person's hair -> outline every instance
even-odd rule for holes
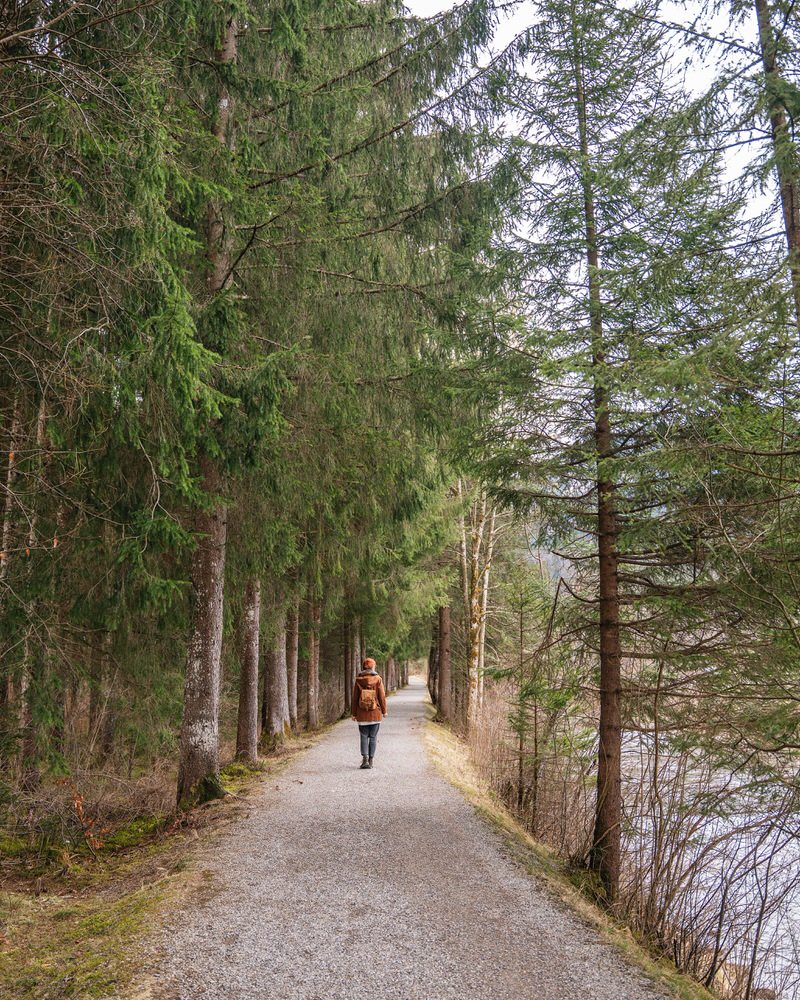
[[[376,668],[376,662],[373,658],[369,657],[365,657],[362,662],[362,667],[367,668]]]

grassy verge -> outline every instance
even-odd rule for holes
[[[45,864],[41,856],[26,859],[24,841],[9,843],[0,872],[0,993],[4,1000],[54,1000],[122,997],[142,963],[140,943],[162,908],[175,905],[202,880],[202,874],[192,869],[192,853],[197,844],[219,833],[245,811],[248,798],[264,780],[273,778],[328,730],[294,736],[254,768],[234,762],[223,769],[221,779],[228,795],[177,817],[141,817],[109,833],[102,846],[93,853],[84,845],[49,852]]]
[[[670,962],[651,953],[642,942],[638,941],[628,927],[616,921],[594,903],[580,887],[586,885],[587,873],[570,871],[564,861],[525,831],[479,775],[470,758],[468,747],[446,726],[428,719],[425,738],[427,750],[438,772],[461,792],[474,808],[502,837],[506,850],[527,873],[543,881],[552,891],[598,931],[603,940],[620,951],[629,962],[641,969],[646,976],[681,1000],[714,1000],[712,994],[690,978],[679,973]]]

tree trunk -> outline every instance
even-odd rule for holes
[[[7,464],[5,480],[5,489],[3,523],[2,530],[2,551],[0,551],[0,584],[4,584],[8,570],[8,563],[13,542],[15,517],[14,519],[15,501],[14,486],[17,474],[17,454],[19,450],[20,424],[18,399],[15,400],[8,442]]]
[[[36,697],[35,682],[38,678],[38,672],[31,652],[29,638],[27,633],[23,645],[24,668],[21,676],[19,694],[21,706],[20,733],[20,785],[23,791],[30,793],[37,789],[41,780],[38,755],[39,751],[38,728],[36,720]]]
[[[438,614],[432,628],[432,632],[431,645],[428,658],[428,688],[432,703],[438,706],[438,665],[439,661],[438,622]]]
[[[351,628],[350,624],[346,622],[342,624],[342,653],[343,681],[344,699],[343,716],[347,717],[351,714],[352,706],[352,697],[351,672],[352,659],[351,650]]]
[[[213,298],[230,283],[231,247],[227,234],[223,202],[212,198],[208,203],[206,217],[206,256],[210,266],[206,280],[208,289]],[[234,142],[232,133],[233,109],[233,100],[225,83],[221,82],[217,96],[216,115],[212,130],[213,135],[221,145],[233,150]],[[215,59],[218,64],[229,65],[235,63],[237,56],[237,28],[235,16],[231,14],[221,48],[215,54]],[[224,71],[216,78],[224,82],[225,76]]]
[[[309,625],[307,671],[307,701],[308,723],[309,729],[316,729],[319,724],[319,690],[319,664],[320,642],[319,630],[321,618],[321,609],[318,601],[312,599],[309,603]]]
[[[224,794],[219,779],[219,698],[223,613],[225,553],[227,536],[227,509],[220,504],[196,514],[195,527],[198,543],[192,559],[190,635],[187,656],[177,795],[178,803],[190,804]],[[231,247],[226,232],[222,203],[213,199],[208,203],[206,225],[207,288],[212,299],[223,291],[230,280]],[[216,118],[211,132],[221,145],[233,148],[231,129],[233,103],[226,84],[221,81],[217,95]],[[217,460],[204,452],[199,461],[204,493],[215,498],[220,493],[221,475]],[[235,62],[237,53],[237,30],[235,17],[231,13],[221,48],[214,54],[217,63],[230,65]]]
[[[360,627],[359,619],[355,619],[352,624],[351,635],[352,646],[351,647],[351,674],[350,683],[351,693],[354,686],[356,677],[361,667],[362,653]]]
[[[478,643],[478,708],[483,707],[484,691],[485,652],[489,589],[495,539],[496,512],[493,507],[490,517],[488,539],[486,550],[486,556],[482,573],[480,629]]]
[[[236,758],[252,763],[258,760],[258,690],[260,647],[261,597],[261,582],[259,578],[249,578],[246,584],[243,614],[239,624],[240,632],[238,644],[241,668],[240,675],[236,752]]]
[[[470,730],[477,724],[479,713],[480,663],[480,647],[482,614],[483,570],[480,563],[486,520],[486,497],[483,491],[475,505],[471,527],[468,572],[467,699],[467,722]]]
[[[451,684],[450,618],[450,606],[443,606],[439,610],[438,645],[439,680],[438,689],[439,695],[438,706],[440,714],[446,719],[450,719],[452,715]]]
[[[32,791],[39,786],[41,778],[39,764],[39,722],[37,718],[36,700],[45,667],[43,652],[39,645],[31,648],[32,623],[36,616],[37,599],[30,596],[26,606],[26,632],[24,642],[19,684],[22,715],[21,726],[21,785],[27,791]],[[46,480],[50,457],[47,445],[46,432],[47,405],[44,396],[40,400],[37,416],[35,437],[39,467],[36,471],[43,481]],[[32,553],[36,550],[39,512],[35,504],[29,520],[26,550],[27,565],[26,574],[29,583],[32,572]],[[56,713],[54,730],[57,735],[60,723],[62,727],[60,735],[62,753],[65,730],[63,724],[65,717]],[[54,548],[57,544],[59,526],[64,510],[60,506],[56,515],[56,534],[54,538]]]
[[[178,803],[192,804],[222,794],[219,778],[219,725],[218,718],[223,615],[224,570],[227,523],[227,509],[216,505],[208,511],[199,512],[195,520],[195,530],[198,540],[192,559],[190,637],[186,667],[177,797]],[[220,485],[216,461],[205,456],[200,459],[204,477],[203,488],[211,497],[218,493]]]
[[[296,730],[298,725],[297,690],[298,668],[299,632],[299,600],[295,597],[287,614],[287,633],[286,646],[287,668],[287,687],[289,722],[292,729]]]
[[[600,267],[590,162],[582,55],[576,35],[576,92],[581,151],[591,339],[597,482],[599,598],[600,705],[596,811],[595,824],[590,860],[591,866],[600,876],[608,904],[613,907],[618,895],[621,861],[621,660],[617,544],[618,528],[614,493],[615,487],[609,468],[612,452],[612,444],[600,284]]]
[[[798,178],[798,149],[788,125],[786,108],[781,96],[784,85],[777,63],[775,36],[772,27],[768,0],[755,0],[755,4],[769,109],[771,135],[787,244],[790,275],[794,300],[795,320],[800,329],[800,184]]]
[[[14,488],[16,478],[21,426],[19,414],[19,396],[15,396],[7,446],[7,462],[4,486],[5,490],[0,558],[0,611],[7,613],[9,591],[7,580],[12,549],[14,544],[16,502]],[[5,649],[0,660],[0,676],[2,676],[2,701],[8,708],[8,730],[16,730],[17,726],[25,725],[20,717],[25,714],[25,709],[20,703],[24,696],[19,690],[13,674],[13,659]]]
[[[101,636],[100,642],[95,644],[91,650],[89,672],[89,696],[87,730],[87,739],[90,754],[95,746],[103,713],[102,668],[102,648],[103,640]]]
[[[262,734],[266,731],[267,725],[269,698],[269,669],[267,659],[271,653],[268,648],[263,658],[263,669],[261,677],[261,695],[260,718],[260,729]]]
[[[396,664],[394,656],[389,656],[387,660],[386,671],[388,682],[388,691],[393,691],[397,689],[396,676]]]
[[[276,623],[276,630],[271,653],[268,659],[269,699],[266,734],[268,745],[272,748],[284,740],[291,732],[289,710],[287,663],[287,641],[286,612],[281,610]]]
[[[111,653],[113,634],[105,629],[101,634],[99,643],[93,648],[91,661],[88,721],[88,740],[91,753],[96,753],[99,760],[105,760],[112,752],[115,729],[115,715],[111,704],[115,686],[111,670]]]

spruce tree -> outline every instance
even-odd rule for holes
[[[781,349],[780,311],[768,280],[764,295],[752,296],[768,268],[756,260],[751,276],[729,248],[739,245],[739,201],[722,185],[720,156],[706,149],[703,136],[714,129],[714,109],[705,101],[694,102],[671,81],[665,32],[654,25],[655,5],[610,13],[587,3],[542,4],[539,23],[524,35],[515,51],[516,65],[505,85],[506,106],[521,122],[516,146],[530,188],[517,239],[531,331],[518,346],[533,363],[531,396],[512,385],[513,406],[505,405],[489,466],[510,485],[499,494],[516,503],[534,502],[541,521],[541,540],[574,563],[568,586],[577,598],[576,611],[588,645],[598,656],[599,733],[596,818],[590,864],[598,872],[609,904],[616,904],[621,868],[621,751],[623,659],[652,656],[661,643],[692,648],[688,636],[717,613],[701,606],[703,591],[695,572],[696,530],[691,494],[708,454],[688,448],[697,397],[704,398],[710,420],[727,405],[729,378],[760,385]]]

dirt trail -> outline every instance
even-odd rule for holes
[[[355,723],[342,723],[278,777],[253,794],[251,812],[212,847],[202,849],[198,863],[207,876],[208,892],[192,909],[170,915],[158,939],[162,955],[149,996],[165,1000],[441,1000],[653,1000],[664,997],[591,929],[502,853],[500,841],[458,793],[427,762],[423,746],[426,692],[419,681],[390,699],[390,716],[381,726],[375,769],[360,771]]]

